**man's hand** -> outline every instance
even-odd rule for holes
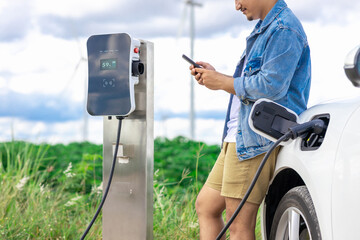
[[[212,90],[224,90],[232,94],[236,94],[233,86],[234,78],[231,77],[220,73],[216,71],[214,67],[210,64],[205,62],[199,61],[200,62],[195,62],[204,68],[195,68],[192,64],[190,67],[191,73],[195,78],[200,85],[203,85]]]
[[[201,78],[201,74],[196,71],[195,72],[195,68],[192,64],[189,69],[191,70],[191,75],[193,75],[198,82],[199,84],[203,85],[201,81],[200,83],[199,81]],[[200,62],[195,62],[198,64],[204,68],[202,69],[205,69],[215,71],[215,68],[210,64],[205,62],[199,61]]]
[[[203,85],[212,90],[223,90],[235,95],[236,94],[234,88],[233,83],[234,85],[234,78],[230,76],[225,75],[214,70],[210,70],[203,68],[196,68],[193,70],[197,73],[195,77],[199,84]]]

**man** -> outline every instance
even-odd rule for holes
[[[309,94],[311,73],[310,52],[306,36],[301,24],[283,0],[235,0],[236,10],[241,11],[249,21],[260,19],[253,31],[247,38],[246,50],[237,66],[233,77],[219,73],[209,63],[196,62],[204,68],[189,67],[199,84],[213,90],[224,90],[231,94],[224,131],[222,150],[205,184],[199,194],[196,203],[196,210],[198,215],[200,227],[200,239],[215,239],[223,227],[222,213],[226,208],[226,219],[229,220],[244,196],[257,169],[265,153],[271,147],[271,142],[253,132],[248,125],[248,118],[254,102],[261,98],[267,98],[287,107],[299,114],[306,109]],[[266,192],[274,171],[277,152],[274,152],[268,160],[250,196],[237,217],[229,229],[231,239],[255,239],[254,229],[255,229],[257,212]]]

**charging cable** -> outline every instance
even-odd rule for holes
[[[311,131],[317,134],[321,133],[325,127],[325,125],[323,121],[319,119],[317,119],[301,124],[299,124],[289,128],[287,132],[274,143],[269,150],[265,155],[257,170],[253,179],[247,191],[239,205],[234,213],[228,222],[224,227],[215,240],[221,240],[221,238],[225,233],[232,223],[237,216],[243,206],[248,198],[266,162],[273,151],[282,141],[286,141],[290,139],[294,139],[303,135]]]
[[[93,218],[87,228],[83,234],[81,238],[81,240],[84,240],[89,231],[97,218],[100,212],[107,197],[109,191],[113,176],[115,167],[118,150],[120,139],[121,128],[122,122],[123,117],[117,117],[118,121],[119,120],[117,136],[115,151],[109,177],[107,186],[100,204]]]

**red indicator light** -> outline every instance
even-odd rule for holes
[[[134,48],[134,53],[139,53],[139,48]]]

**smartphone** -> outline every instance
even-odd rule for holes
[[[193,60],[188,57],[184,54],[183,53],[182,58],[188,62],[189,63],[193,65],[194,65],[195,68],[202,68],[202,66],[201,66],[193,61]]]

